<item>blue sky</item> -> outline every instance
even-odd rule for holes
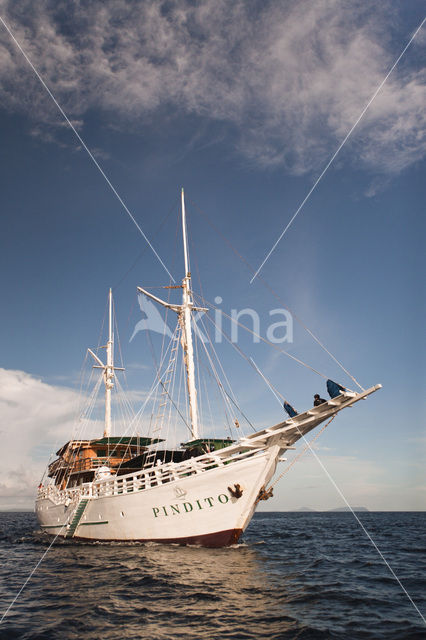
[[[282,305],[252,274],[208,224],[206,216],[250,264],[257,268],[423,18],[421,3],[266,2],[142,3],[118,1],[64,6],[51,2],[0,2],[0,13],[176,279],[182,277],[182,254],[175,244],[179,189],[186,187],[193,273],[199,272],[206,299],[222,296],[222,310],[253,308],[259,313],[264,334],[269,311]],[[366,387],[381,382],[384,389],[334,422],[318,442],[318,453],[352,504],[375,509],[424,509],[424,313],[424,68],[424,26],[261,272],[261,277]],[[1,356],[2,454],[0,507],[30,506],[33,487],[57,438],[67,438],[72,427],[78,374],[87,346],[97,345],[108,287],[113,286],[122,346],[132,389],[147,389],[149,372],[134,365],[152,362],[142,333],[128,343],[139,315],[135,287],[169,284],[166,274],[4,29],[0,24],[1,246],[2,275]],[[270,509],[341,507],[341,500],[312,456],[307,455],[280,483]],[[323,379],[243,336],[239,343],[256,361],[272,382],[300,411],[309,406],[314,392],[325,394]],[[245,412],[260,426],[282,420],[282,411],[263,383],[232,350],[221,354]],[[291,352],[345,385],[351,382],[295,321]]]

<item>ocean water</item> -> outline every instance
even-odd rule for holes
[[[350,513],[256,513],[241,543],[232,548],[214,549],[151,544],[89,544],[58,540],[49,551],[0,627],[0,639],[122,640],[127,639],[169,640],[179,638],[195,640],[351,639],[398,640],[426,638],[426,628],[421,618]],[[425,513],[360,513],[360,518],[420,610],[425,616]],[[50,543],[38,530],[34,515],[30,513],[0,513],[0,618]]]

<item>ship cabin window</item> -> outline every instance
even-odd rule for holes
[[[98,449],[97,452],[97,456],[100,457],[106,457],[107,453],[106,455],[106,450],[104,449]]]

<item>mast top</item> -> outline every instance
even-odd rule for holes
[[[181,191],[181,198],[182,218],[182,222],[183,244],[184,252],[185,274],[185,279],[190,278],[189,263],[188,248],[187,238],[186,217],[184,194],[184,190],[182,186]]]
[[[105,412],[104,437],[109,437],[111,434],[111,392],[114,386],[114,374],[115,370],[125,370],[120,367],[115,367],[114,362],[114,338],[113,317],[112,288],[109,288],[108,301],[108,338],[107,343],[104,348],[106,349],[106,360],[105,364],[90,348],[87,352],[92,356],[96,363],[93,368],[103,369],[103,376],[105,387]]]

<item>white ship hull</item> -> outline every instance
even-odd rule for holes
[[[279,447],[273,446],[262,452],[206,470],[141,490],[137,485],[137,473],[119,479],[88,484],[79,491],[41,491],[36,503],[36,514],[42,530],[50,534],[84,540],[103,541],[151,541],[167,543],[196,544],[207,546],[224,546],[236,543],[250,521],[255,510],[259,493],[275,472]],[[73,527],[74,518],[78,508],[87,500],[77,526]],[[241,498],[234,497],[228,487],[240,485],[242,492]],[[157,467],[156,476],[160,473]]]

